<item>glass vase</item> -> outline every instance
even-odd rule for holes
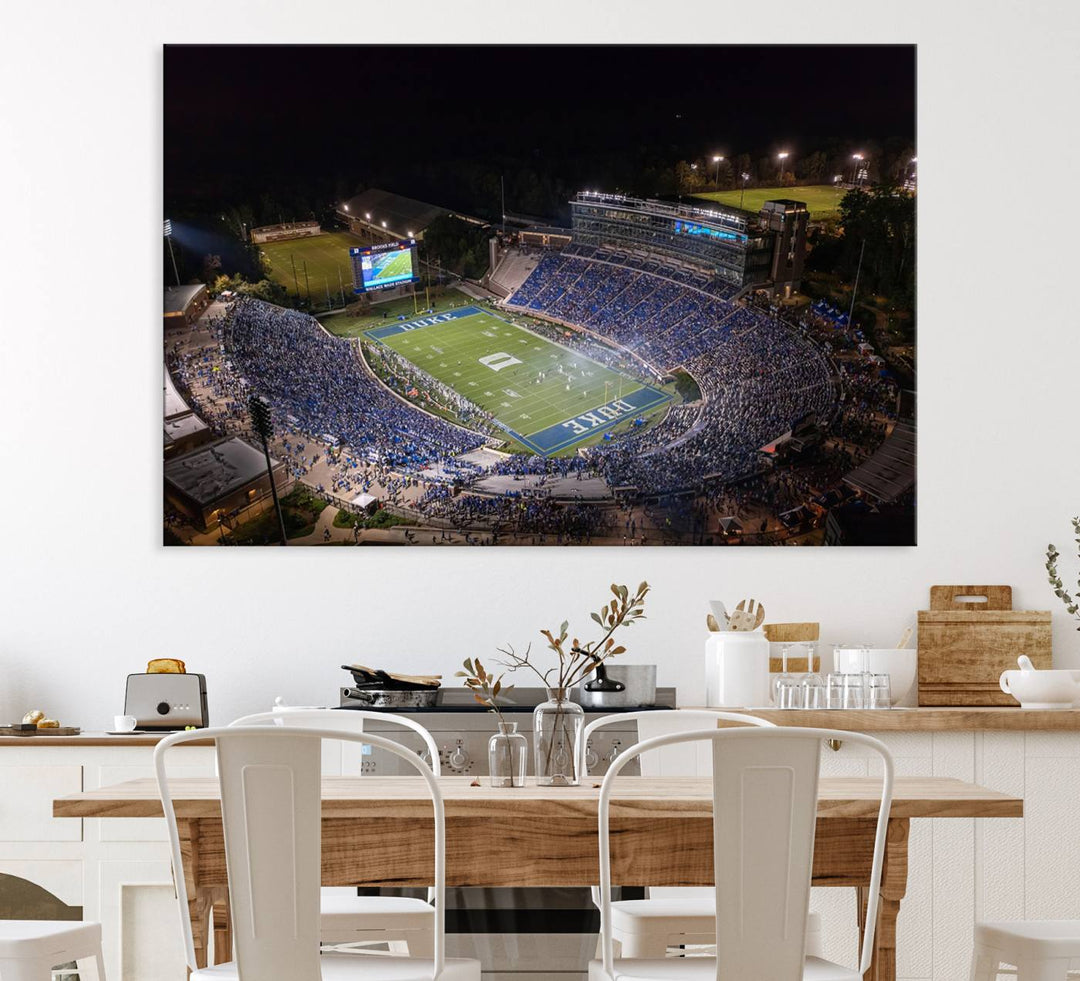
[[[518,723],[499,722],[499,731],[490,737],[488,748],[490,785],[497,788],[514,787],[524,787],[526,774],[528,751],[528,742],[525,736],[518,733]]]
[[[549,700],[534,708],[534,752],[537,783],[541,786],[577,786],[580,781],[578,766],[578,748],[584,723],[584,712],[581,706],[570,699],[568,689],[562,688],[548,689]]]

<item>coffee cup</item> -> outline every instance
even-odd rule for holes
[[[114,731],[119,732],[133,732],[136,728],[138,720],[136,716],[130,715],[118,715],[114,717]]]

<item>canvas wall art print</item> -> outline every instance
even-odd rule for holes
[[[164,543],[175,546],[774,546],[915,545],[916,520],[916,52],[914,46],[333,46],[169,46],[164,49],[163,293]]]

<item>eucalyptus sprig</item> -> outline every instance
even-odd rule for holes
[[[496,715],[500,723],[504,721],[496,699],[514,689],[512,685],[502,685],[503,674],[496,677],[486,670],[479,659],[468,658],[462,663],[465,670],[456,672],[454,676],[465,678],[464,685],[472,691],[476,702],[488,706],[488,710]]]
[[[1067,591],[1058,572],[1058,561],[1060,554],[1054,545],[1050,544],[1047,550],[1047,561],[1045,567],[1047,571],[1048,580],[1055,595],[1062,601],[1068,614],[1080,621],[1080,576],[1078,576],[1076,596]],[[1078,554],[1080,554],[1080,518],[1074,517],[1072,522]],[[1076,628],[1080,632],[1080,625]]]
[[[596,640],[583,644],[578,637],[570,638],[568,621],[562,621],[557,637],[549,628],[539,631],[546,638],[548,649],[555,653],[559,663],[543,672],[531,661],[531,645],[520,655],[511,644],[498,649],[505,659],[498,663],[512,671],[522,669],[532,670],[546,687],[569,688],[581,681],[605,660],[625,652],[625,646],[616,645],[613,636],[620,628],[631,626],[637,621],[645,618],[644,609],[645,599],[650,590],[648,583],[643,581],[632,596],[626,585],[611,584],[610,590],[614,598],[589,616],[602,628],[603,634]],[[551,685],[551,674],[556,671],[557,685]]]

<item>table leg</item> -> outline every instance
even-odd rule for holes
[[[206,872],[203,851],[201,837],[204,822],[195,819],[187,820],[182,819],[177,821],[183,865],[184,882],[187,896],[196,967],[203,968],[209,966],[210,936],[214,937],[214,963],[228,962],[232,956],[232,935],[227,886],[205,884],[204,877]]]
[[[874,952],[870,968],[865,976],[865,981],[896,981],[896,923],[901,901],[906,893],[908,858],[909,819],[890,819],[887,832],[882,882],[874,940]],[[865,929],[869,887],[860,887],[858,891],[859,928]]]
[[[214,936],[214,958],[216,965],[232,960],[232,939],[231,916],[227,890],[218,887],[213,890],[214,895],[212,901],[212,921]]]

